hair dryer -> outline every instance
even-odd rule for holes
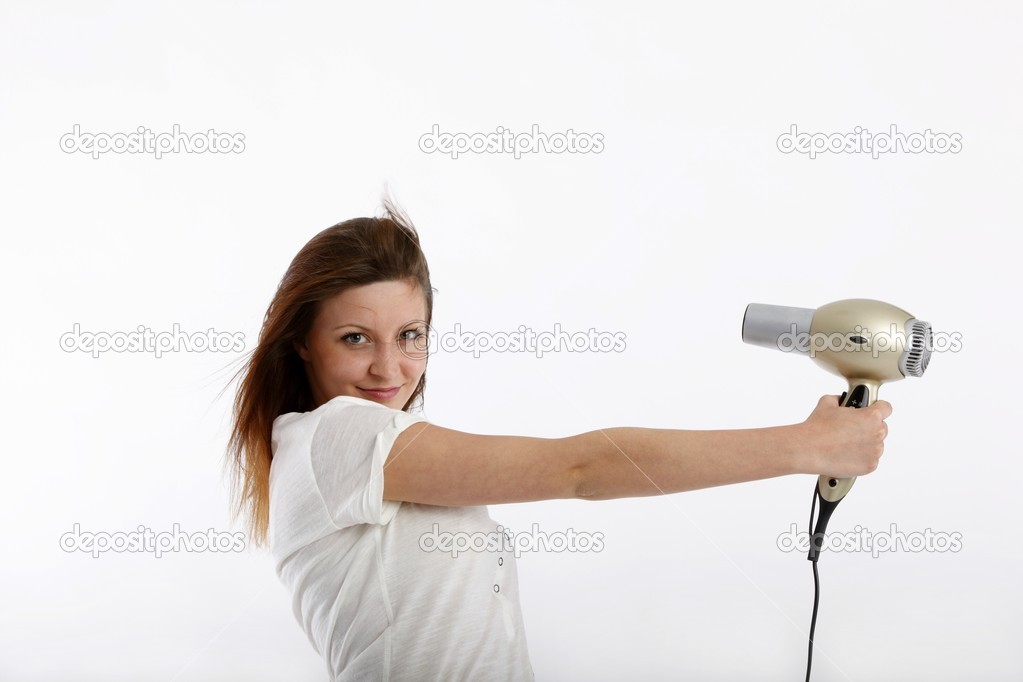
[[[929,363],[931,351],[931,326],[899,308],[881,301],[869,299],[846,299],[811,309],[752,303],[747,306],[742,325],[742,340],[747,343],[807,355],[829,372],[846,378],[849,387],[840,400],[843,406],[859,408],[868,406],[877,400],[881,384],[898,380],[906,376],[921,377]],[[856,477],[844,479],[820,475],[817,490],[821,512],[814,530],[808,559],[816,563],[828,521],[835,508],[852,487]]]

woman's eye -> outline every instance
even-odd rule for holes
[[[341,341],[350,346],[367,346],[371,343],[366,339],[366,335],[358,332],[352,332],[341,337]],[[419,329],[410,329],[401,333],[401,342],[413,342],[426,336],[425,332]]]
[[[351,341],[352,337],[363,337],[364,335],[360,333],[350,333],[343,336],[340,340],[344,341],[350,345],[362,345],[352,340]]]

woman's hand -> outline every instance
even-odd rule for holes
[[[888,427],[884,420],[892,414],[892,405],[881,399],[866,408],[841,407],[838,395],[824,395],[807,419],[797,426],[798,438],[797,447],[804,456],[804,473],[846,478],[868,474],[876,470],[884,449],[884,440],[888,432]]]

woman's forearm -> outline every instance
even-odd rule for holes
[[[798,425],[735,430],[676,430],[630,427],[618,427],[589,432],[566,438],[564,444],[582,464],[579,468],[577,494],[580,499],[599,500],[673,493],[807,472],[805,435]]]

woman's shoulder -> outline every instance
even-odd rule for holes
[[[312,416],[319,416],[332,407],[337,407],[344,404],[376,404],[364,399],[347,396],[337,396],[312,410],[303,412],[295,411],[283,413],[276,417],[273,424],[276,426],[280,423],[287,422],[294,422],[295,420]]]
[[[334,415],[351,407],[358,407],[403,414],[416,420],[426,419],[422,416],[394,409],[374,401],[354,396],[341,395],[333,398],[323,403],[311,411],[303,412],[290,412],[282,414],[275,418],[272,427],[276,430],[298,423],[318,423],[326,414]]]

